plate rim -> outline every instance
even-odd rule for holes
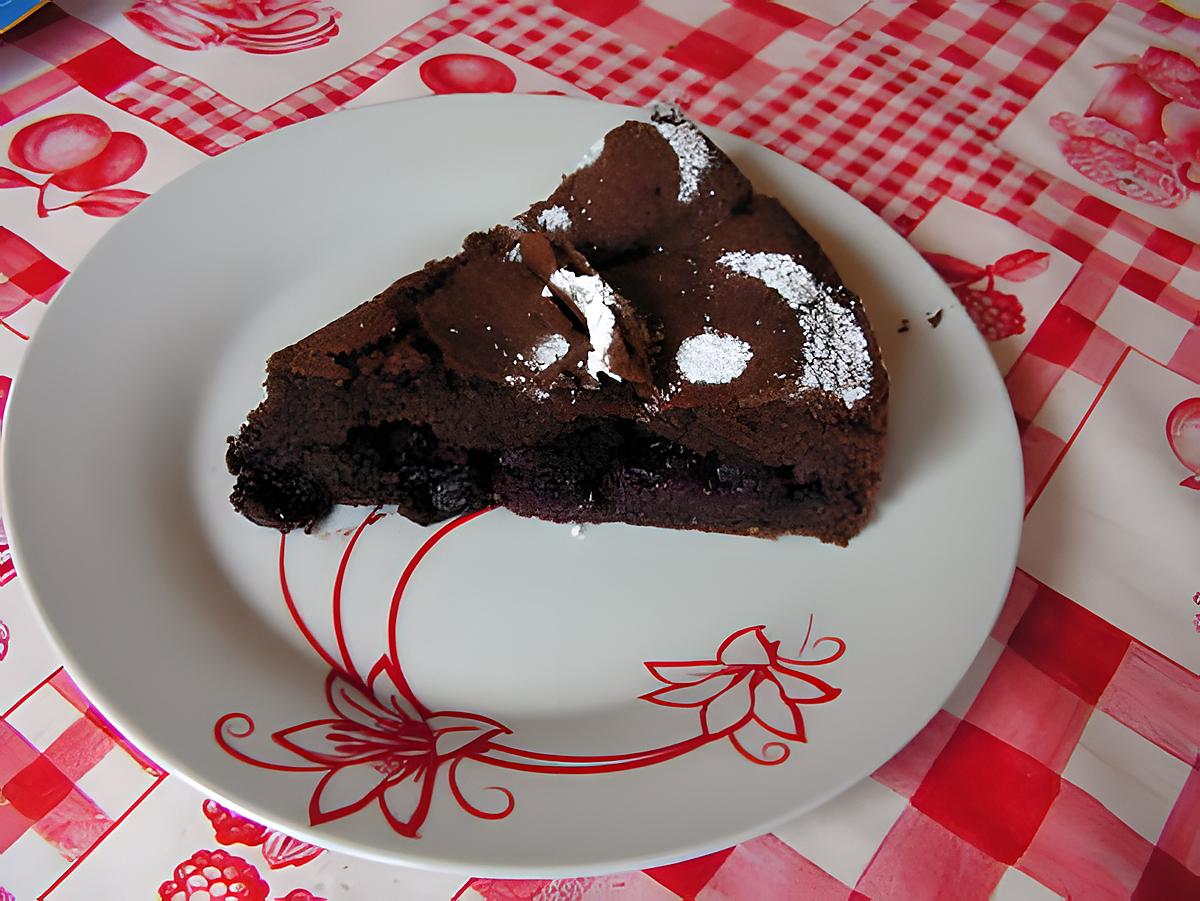
[[[895,749],[869,755],[875,762],[868,770],[839,781],[778,816],[762,819],[752,828],[719,831],[721,836],[701,846],[693,842],[669,851],[610,860],[537,866],[486,864],[482,869],[463,857],[424,853],[421,842],[400,843],[392,854],[297,821],[254,810],[193,775],[174,753],[165,750],[122,716],[108,712],[119,707],[79,666],[40,598],[36,579],[24,567],[23,539],[10,507],[16,475],[12,460],[12,423],[36,414],[37,403],[24,399],[31,389],[23,389],[22,368],[35,347],[48,317],[70,315],[55,312],[62,302],[49,304],[15,374],[6,405],[6,427],[0,437],[0,505],[14,561],[36,619],[68,674],[116,729],[170,774],[238,813],[325,849],[388,864],[463,875],[546,879],[590,876],[667,865],[707,854],[773,831],[777,826],[817,809],[870,775],[904,748],[944,706],[971,667],[978,652],[969,659],[936,705],[920,718],[921,726]],[[97,255],[130,218],[171,201],[177,183],[251,145],[274,144],[281,133],[324,127],[344,116],[381,115],[380,109],[405,107],[411,104],[463,105],[480,100],[478,95],[434,95],[340,110],[274,131],[209,158],[173,179],[105,233],[71,272],[57,293],[66,292],[92,256]],[[1014,412],[1001,375],[982,336],[972,329],[979,365],[988,364],[987,381],[1004,399],[1003,413],[1016,514],[1003,568],[1008,574],[987,615],[984,642],[1000,616],[1016,570],[1024,519],[1024,463]],[[702,124],[703,130],[724,144],[746,142],[781,158],[839,193],[844,204],[885,227],[912,261],[933,272],[914,246],[871,209],[836,184],[770,146]],[[546,103],[597,104],[628,111],[630,117],[645,113],[645,108],[587,98],[512,94],[488,96],[489,102],[512,101]],[[957,303],[950,290],[939,278],[942,307]]]

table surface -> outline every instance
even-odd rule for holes
[[[114,222],[178,173],[264,132],[343,108],[452,91],[557,92],[629,104],[676,99],[705,124],[749,137],[813,169],[869,206],[931,259],[986,336],[1011,393],[1026,463],[1026,525],[1018,570],[1002,616],[969,673],[940,712],[898,756],[842,796],[774,833],[687,863],[641,872],[554,881],[473,879],[372,864],[309,846],[229,814],[132,748],[74,686],[37,624],[5,543],[0,548],[0,901],[154,898],[202,901],[203,863],[232,867],[246,883],[236,899],[592,899],[736,901],[743,899],[1200,898],[1200,326],[1200,2],[989,2],[934,0],[562,0],[534,3],[406,0],[63,0],[37,11],[0,42],[0,296],[0,412],[28,342],[61,281]],[[112,132],[104,153],[88,164],[88,141]]]

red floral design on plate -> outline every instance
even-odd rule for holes
[[[338,10],[317,0],[138,0],[124,13],[127,19],[154,39],[182,50],[195,51],[224,46],[254,54],[284,54],[322,46],[340,33],[337,21],[341,14]]]
[[[997,279],[1015,282],[1025,281],[1045,272],[1049,266],[1050,254],[1031,250],[1022,250],[1006,255],[986,266],[979,266],[949,254],[929,253],[923,255],[945,280],[962,303],[974,323],[985,338],[993,341],[1023,333],[1025,328],[1024,311],[1019,299],[1013,294],[1000,291],[996,286]]]
[[[149,196],[143,192],[112,187],[138,173],[145,161],[148,150],[140,137],[128,132],[114,132],[101,118],[86,114],[63,114],[33,122],[16,133],[8,149],[9,160],[18,168],[50,177],[41,182],[12,168],[0,167],[0,189],[31,188],[37,191],[37,216],[44,218],[57,211],[73,207],[90,216],[110,218],[124,215]],[[83,195],[56,206],[46,206],[47,193],[53,189],[60,193]]]
[[[436,94],[504,92],[512,92],[516,86],[516,76],[509,67],[499,60],[478,54],[456,53],[436,56],[425,61],[420,67],[419,74],[423,82]]]
[[[1182,401],[1171,410],[1166,421],[1166,437],[1172,451],[1181,464],[1193,473],[1178,484],[1183,487],[1200,490],[1200,396]]]
[[[1175,50],[1152,46],[1132,60],[1102,64],[1113,72],[1081,116],[1064,111],[1050,117],[1050,125],[1065,136],[1061,149],[1067,162],[1088,179],[1132,199],[1165,208],[1175,208],[1187,200],[1193,190],[1200,189],[1200,64]]]
[[[842,657],[846,645],[838,638],[820,638],[813,646],[829,641],[834,647],[828,655],[810,660],[782,656],[779,652],[780,641],[768,641],[762,625],[736,631],[719,646],[714,659],[678,662],[648,662],[644,664],[654,677],[668,685],[640,697],[653,703],[671,707],[698,708],[702,734],[713,738],[728,736],[735,748],[746,758],[759,763],[779,763],[790,754],[788,746],[774,739],[781,738],[797,742],[806,742],[802,706],[825,703],[838,697],[842,692],[805,669],[830,663]],[[798,653],[803,654],[809,637]]]
[[[160,901],[246,901],[268,901],[269,887],[254,866],[244,859],[220,850],[200,850],[174,868],[173,879],[163,882],[158,891]]]
[[[234,812],[211,800],[205,800],[202,806],[203,813],[212,823],[216,840],[223,845],[241,844],[251,847],[259,847],[269,866],[274,870],[290,866],[300,866],[323,854],[323,849],[257,823]]]
[[[466,514],[438,529],[410,559],[392,594],[387,623],[388,650],[363,677],[351,659],[342,621],[342,586],[349,561],[364,530],[383,518],[376,510],[368,514],[349,538],[333,582],[332,609],[337,654],[321,645],[298,612],[288,584],[286,562],[287,534],[280,537],[278,565],[281,590],[285,604],[302,635],[331,669],[325,681],[325,702],[333,715],[272,732],[273,743],[289,753],[291,760],[275,762],[248,753],[238,746],[257,731],[253,718],[237,711],[220,717],[213,728],[216,741],[230,755],[247,764],[276,771],[320,774],[309,802],[309,821],[317,826],[376,804],[395,833],[416,839],[431,807],[438,777],[444,773],[449,792],[462,810],[481,819],[504,819],[516,808],[514,793],[498,785],[485,788],[501,797],[494,810],[469,801],[458,782],[459,767],[469,765],[551,775],[613,773],[660,764],[727,737],[747,761],[776,766],[790,756],[789,742],[807,742],[801,707],[833,701],[842,692],[809,671],[837,661],[847,649],[841,638],[821,637],[812,642],[812,650],[828,643],[833,650],[810,660],[804,657],[814,627],[811,616],[806,637],[793,658],[780,653],[780,642],[769,640],[762,625],[738,630],[720,643],[712,660],[646,662],[649,672],[668,685],[641,697],[663,707],[700,707],[700,732],[668,746],[607,755],[552,754],[524,748],[505,739],[512,731],[495,719],[469,712],[429,709],[417,698],[407,682],[397,648],[399,610],[409,581],[422,560],[447,535],[488,511]],[[214,826],[256,841],[259,834],[214,809]]]

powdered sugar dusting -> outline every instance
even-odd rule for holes
[[[683,203],[690,203],[698,195],[701,176],[715,163],[715,157],[702,135],[692,123],[685,120],[678,122],[662,121],[652,122],[654,126],[669,144],[678,158],[680,175],[678,200]]]
[[[872,370],[866,337],[850,309],[835,302],[827,287],[817,284],[808,270],[794,257],[784,254],[737,252],[725,253],[718,262],[732,272],[758,279],[778,293],[797,316],[805,335],[805,370],[800,382],[801,387],[820,390],[839,395],[847,408],[867,395],[872,383]]]
[[[553,334],[542,339],[533,350],[530,358],[525,361],[525,365],[534,372],[542,372],[566,355],[570,346],[568,341],[562,334]]]
[[[594,143],[576,165],[571,172],[577,172],[590,166],[595,163],[602,153],[605,145],[605,137],[602,136],[599,140]]]
[[[608,368],[608,352],[613,339],[616,323],[615,313],[616,299],[612,288],[597,275],[580,275],[561,267],[550,276],[550,284],[567,294],[584,315],[589,335],[590,347],[586,363],[586,370],[594,377],[604,373],[620,381],[620,378]]]
[[[563,231],[571,228],[571,221],[569,213],[564,207],[556,205],[546,208],[538,214],[538,224],[547,231]]]
[[[676,360],[683,378],[692,383],[705,384],[728,384],[744,372],[753,354],[749,344],[735,337],[712,329],[706,329],[702,334],[689,337],[682,342],[676,355]]]

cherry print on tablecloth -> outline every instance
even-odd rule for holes
[[[201,849],[175,867],[172,879],[165,881],[158,889],[160,901],[243,901],[267,901],[270,889],[255,867],[245,859],[221,850],[205,850]]]
[[[300,866],[323,854],[323,848],[299,840],[246,818],[208,798],[202,803],[202,811],[213,827],[215,840],[224,845],[240,844],[250,847],[259,847],[269,867],[275,871],[289,866]]]
[[[483,55],[467,53],[455,53],[436,56],[424,61],[419,70],[420,78],[430,90],[437,94],[470,93],[510,93],[516,88],[516,76],[509,67],[499,60]]]
[[[328,899],[315,895],[307,889],[299,888],[294,889],[285,896],[278,897],[275,901],[328,901]]]
[[[1025,329],[1024,311],[1019,299],[1013,294],[997,290],[996,279],[1014,282],[1026,281],[1048,270],[1050,258],[1048,253],[1031,250],[1021,250],[1001,257],[993,263],[982,267],[948,254],[926,253],[925,258],[945,280],[962,303],[980,332],[989,340],[994,341],[1023,333]]]
[[[37,191],[36,209],[38,218],[45,218],[54,212],[74,207],[89,216],[110,218],[124,215],[148,196],[145,192],[112,187],[138,173],[145,161],[148,151],[141,138],[131,133],[114,131],[98,116],[77,113],[57,115],[31,123],[17,132],[8,148],[8,159],[18,168],[50,177],[41,181],[10,168],[0,166],[0,189],[31,188]],[[47,193],[52,189],[81,196],[56,206],[46,206]]]
[[[151,37],[167,45],[186,51],[197,51],[223,46],[253,54],[275,55],[300,51],[324,45],[338,35],[340,11],[318,0],[137,0],[123,13],[128,20]]]
[[[1089,179],[1130,198],[1164,208],[1175,208],[1187,200],[1193,190],[1200,189],[1200,64],[1175,50],[1152,46],[1133,59],[1106,63],[1098,67],[1113,70],[1082,116],[1063,111],[1049,118],[1050,125],[1065,136],[1061,149],[1068,164]]]
[[[740,755],[756,765],[778,765],[791,756],[791,743],[807,742],[801,707],[830,702],[842,693],[808,669],[832,664],[845,654],[845,641],[829,636],[812,639],[813,617],[809,618],[807,634],[793,656],[784,655],[762,625],[738,629],[719,644],[712,658],[686,661],[652,661],[644,664],[653,676],[667,685],[641,697],[663,707],[698,708],[699,733],[661,747],[604,755],[552,754],[524,748],[506,738],[513,732],[501,722],[472,712],[428,709],[409,687],[397,649],[399,612],[409,581],[424,558],[450,533],[489,511],[483,510],[458,517],[437,530],[410,558],[391,596],[386,631],[388,648],[364,677],[349,652],[342,616],[342,584],[363,530],[385,518],[376,507],[350,535],[335,574],[331,604],[336,653],[320,643],[298,611],[288,582],[286,560],[287,534],[279,538],[278,573],[283,601],[301,634],[330,669],[325,681],[325,701],[332,715],[272,732],[271,740],[290,755],[289,761],[266,760],[239,747],[256,733],[255,719],[245,713],[231,711],[214,724],[214,740],[230,755],[243,763],[274,771],[320,775],[307,805],[310,824],[320,825],[377,805],[394,833],[416,839],[432,805],[438,776],[443,773],[451,796],[463,811],[480,819],[503,820],[515,810],[516,798],[510,790],[497,784],[482,788],[494,796],[487,807],[466,797],[457,774],[463,764],[545,775],[610,774],[660,764],[727,738]],[[218,814],[214,823],[256,841],[257,832]],[[832,650],[816,654],[823,644]],[[816,656],[804,658],[810,647]]]
[[[1167,440],[1175,457],[1193,474],[1178,483],[1183,487],[1200,490],[1200,396],[1184,400],[1174,407],[1168,415],[1165,426]]]

